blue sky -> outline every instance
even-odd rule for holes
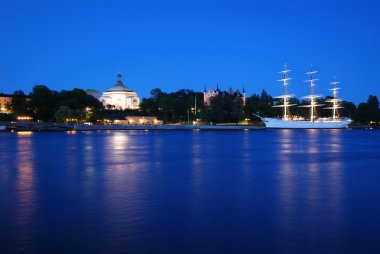
[[[57,1],[0,1],[0,92],[11,93],[18,88],[28,93],[35,84],[44,84],[54,90],[71,89],[75,87],[85,89],[90,88],[104,91],[115,83],[117,73],[121,71],[125,83],[142,97],[149,96],[151,89],[158,87],[167,92],[188,88],[201,92],[204,86],[216,86],[217,81],[222,89],[239,88],[244,84],[249,95],[265,89],[272,95],[281,94],[281,85],[275,81],[281,77],[278,73],[286,61],[291,71],[292,80],[289,91],[300,97],[308,93],[307,84],[302,82],[307,78],[304,74],[312,64],[319,71],[317,93],[328,95],[329,84],[334,74],[342,84],[341,96],[356,103],[366,100],[369,94],[380,95],[379,75],[380,65],[380,1],[374,1],[207,1]]]

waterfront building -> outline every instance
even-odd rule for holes
[[[12,113],[10,108],[9,105],[12,101],[12,99],[11,95],[4,94],[0,94],[0,113],[5,113],[7,114]]]
[[[126,116],[125,119],[105,120],[105,123],[111,124],[124,125],[162,125],[163,123],[163,121],[162,120],[158,120],[156,116]]]
[[[163,122],[162,120],[158,120],[157,117],[153,116],[127,116],[125,119],[129,125],[159,125],[163,124]]]
[[[137,109],[139,106],[140,98],[136,95],[138,94],[123,84],[121,75],[120,72],[117,76],[117,81],[115,85],[110,88],[105,92],[102,95],[99,99],[103,104],[105,106],[112,107],[116,109]]]
[[[222,91],[219,89],[219,85],[217,83],[217,89],[215,90],[211,87],[208,92],[205,87],[203,94],[204,94],[204,103],[206,106],[210,106],[211,104],[211,98],[215,97],[216,96],[223,96],[227,94],[232,95],[236,98],[241,98],[244,106],[246,102],[246,94],[244,86],[243,87],[242,92],[240,92],[237,88],[234,92],[232,88],[231,88],[227,91]]]

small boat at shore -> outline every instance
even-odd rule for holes
[[[288,72],[291,71],[287,69],[285,63],[284,68],[280,73],[283,74],[283,78],[277,81],[282,82],[285,94],[275,97],[282,100],[283,104],[272,106],[275,107],[283,107],[283,114],[282,118],[273,118],[257,116],[261,119],[267,128],[303,129],[339,129],[346,128],[353,121],[349,118],[343,118],[339,117],[338,109],[342,108],[340,103],[342,100],[337,97],[339,88],[336,86],[340,83],[335,80],[329,84],[333,85],[331,90],[333,94],[333,98],[325,101],[333,104],[329,107],[324,108],[332,110],[332,116],[325,118],[318,118],[316,112],[316,108],[325,105],[323,104],[318,104],[317,98],[322,96],[314,94],[314,89],[315,83],[318,79],[314,78],[313,75],[318,72],[312,69],[306,73],[310,78],[304,82],[309,82],[310,86],[310,95],[302,97],[310,101],[309,105],[302,105],[298,107],[305,107],[310,108],[309,120],[305,120],[303,117],[291,116],[289,108],[297,104],[290,104],[290,98],[294,97],[293,93],[288,95],[287,90],[288,82],[291,78],[288,77]]]

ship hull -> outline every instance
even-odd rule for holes
[[[334,120],[319,120],[312,122],[308,121],[286,120],[279,119],[275,118],[263,118],[263,121],[266,126],[266,128],[289,129],[342,129],[347,128],[347,126],[353,121],[350,119]]]

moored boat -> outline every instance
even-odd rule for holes
[[[266,128],[273,128],[296,129],[338,129],[347,128],[347,127],[352,121],[352,120],[348,118],[336,120],[334,120],[331,118],[320,118],[314,121],[296,120],[285,120],[277,118],[266,118],[261,117],[262,120],[266,126]]]
[[[318,104],[317,99],[322,96],[314,94],[314,89],[315,83],[318,79],[314,78],[314,74],[318,72],[312,69],[306,73],[310,78],[304,82],[310,83],[310,95],[304,96],[303,98],[307,99],[311,102],[307,105],[302,105],[298,107],[305,107],[310,108],[309,121],[301,117],[292,116],[290,113],[289,107],[297,105],[295,104],[290,104],[289,99],[295,96],[287,93],[288,80],[292,79],[288,77],[288,72],[291,71],[287,69],[285,63],[284,70],[280,72],[283,76],[283,78],[277,81],[283,82],[284,94],[276,97],[277,98],[282,100],[283,104],[275,105],[274,107],[283,107],[283,114],[282,118],[274,118],[257,116],[261,119],[267,128],[303,129],[339,129],[346,128],[353,121],[349,118],[343,118],[339,117],[338,109],[342,108],[340,103],[342,100],[337,97],[339,88],[337,86],[338,83],[335,79],[331,84],[334,86],[331,90],[333,94],[333,98],[326,101],[333,104],[329,107],[324,108],[332,110],[332,116],[327,118],[317,118],[316,109],[318,107],[324,106],[324,104]]]

